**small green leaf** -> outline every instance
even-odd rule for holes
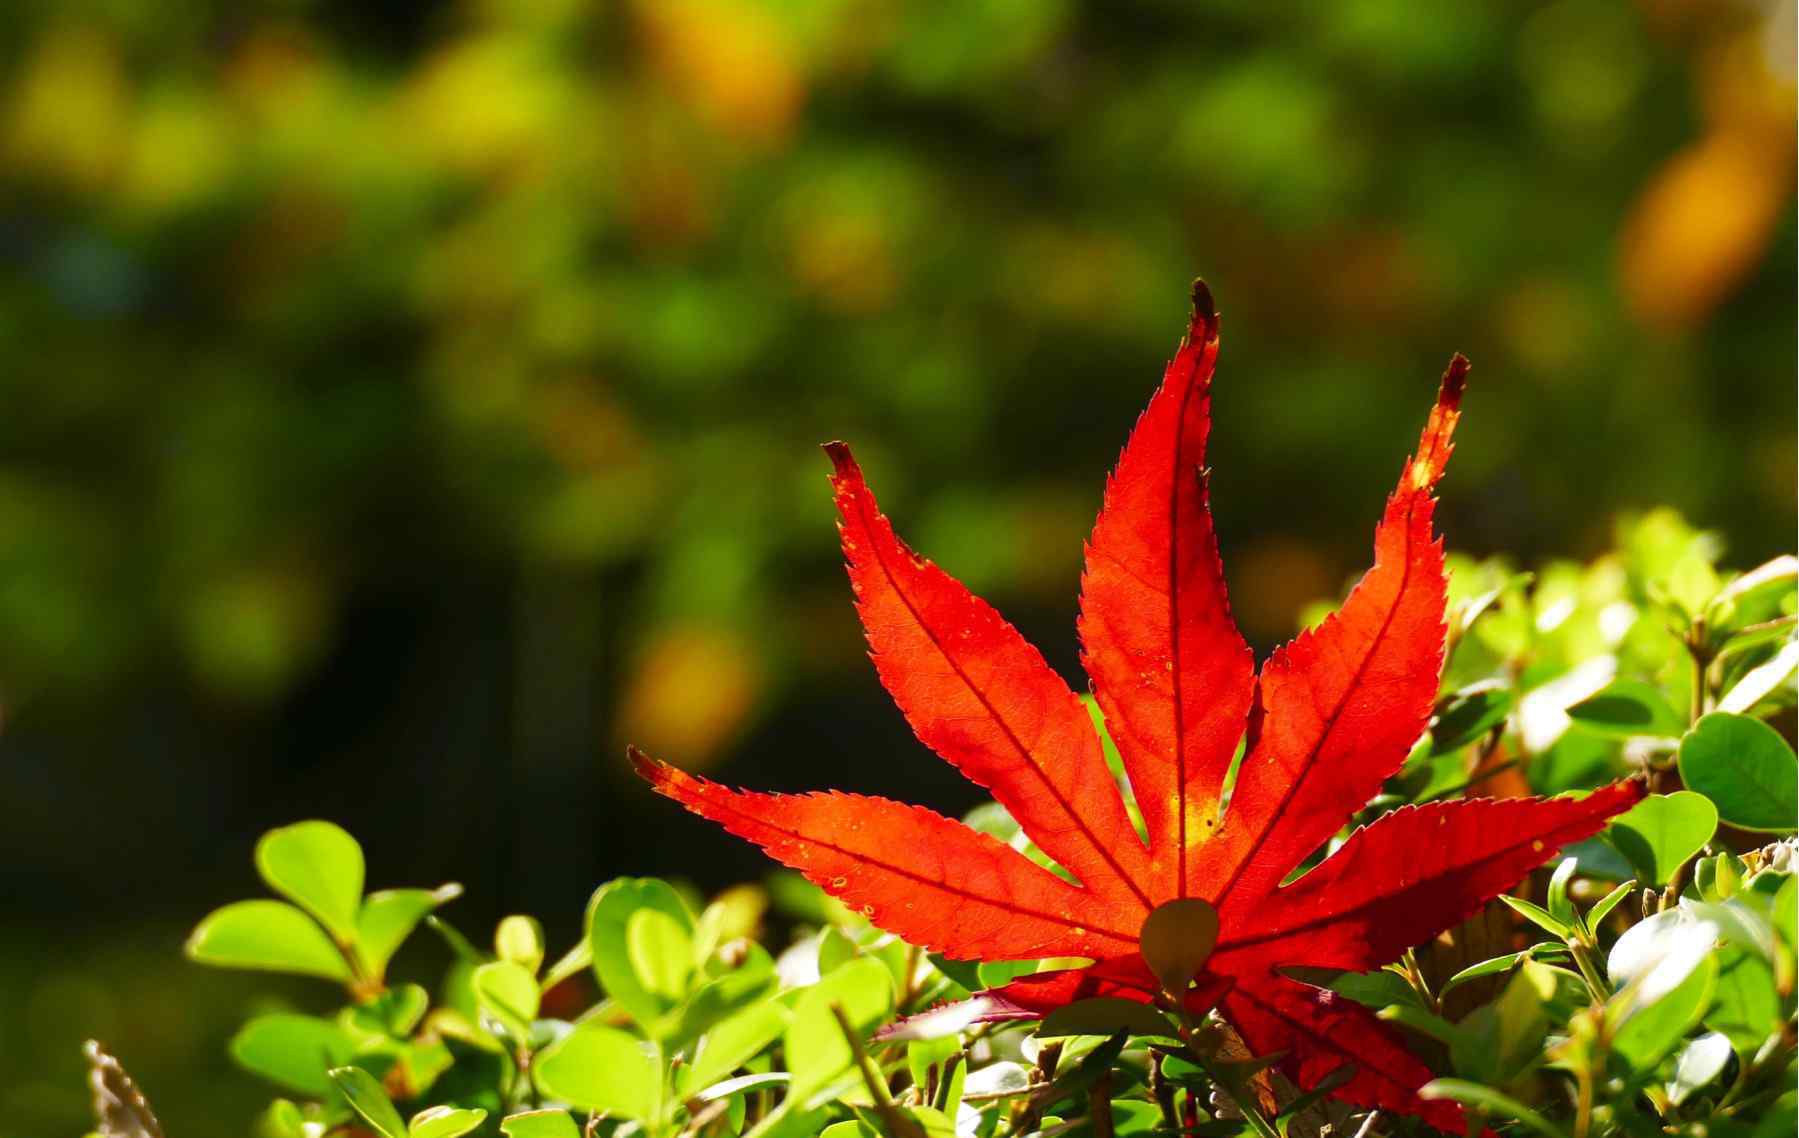
[[[269,886],[317,918],[340,942],[354,942],[364,883],[364,860],[361,848],[352,836],[331,822],[318,820],[301,822],[267,832],[258,843],[254,854],[257,868]]]
[[[1799,920],[1799,876],[1788,874],[1780,885],[1772,901],[1770,917],[1772,925],[1778,932],[1790,952],[1799,945],[1799,930],[1795,927]]]
[[[496,929],[494,942],[496,958],[516,964],[535,977],[545,955],[542,926],[536,919],[525,915],[511,915],[502,919]]]
[[[630,951],[627,930],[632,915],[647,908],[667,915],[691,937],[694,920],[677,893],[663,881],[646,878],[620,878],[601,887],[590,900],[586,923],[594,969],[605,992],[647,1032],[653,1032],[658,1021],[672,1006],[672,1001],[646,988],[639,978]]]
[[[1654,737],[1679,738],[1686,727],[1686,721],[1671,705],[1659,689],[1643,681],[1625,679],[1614,681],[1592,696],[1568,708],[1566,713],[1575,724],[1587,730],[1613,738]]]
[[[525,1112],[506,1117],[500,1121],[500,1131],[509,1138],[581,1138],[580,1128],[566,1110],[556,1109],[545,1109]]]
[[[1695,1026],[1711,1001],[1719,973],[1717,959],[1708,956],[1677,986],[1647,1006],[1638,1005],[1634,992],[1627,990],[1613,998],[1618,1010],[1608,1009],[1608,1014],[1628,1014],[1611,1040],[1613,1051],[1638,1075],[1650,1074],[1660,1062]]]
[[[981,979],[979,962],[948,959],[938,954],[930,954],[930,962],[936,970],[968,992],[977,992],[989,986]]]
[[[496,961],[482,965],[474,970],[472,985],[479,1007],[483,1014],[499,1022],[514,1042],[523,1043],[529,1039],[531,1025],[538,1015],[540,995],[535,978],[522,967],[509,961]]]
[[[1745,716],[1718,712],[1702,717],[1681,742],[1678,760],[1681,777],[1686,786],[1713,801],[1722,820],[1736,828],[1764,832],[1793,833],[1799,814],[1799,767],[1793,750],[1773,727]]]
[[[654,1123],[662,1075],[654,1045],[618,1029],[594,1023],[583,1023],[539,1054],[532,1068],[537,1086],[545,1094],[584,1110],[610,1112],[648,1125]]]
[[[1094,997],[1075,1001],[1051,1011],[1043,1020],[1036,1033],[1039,1038],[1070,1036],[1108,1036],[1121,1031],[1136,1036],[1178,1037],[1178,1032],[1168,1019],[1153,1008],[1135,1001],[1113,997]]]
[[[1603,922],[1618,905],[1638,887],[1635,878],[1622,883],[1615,887],[1589,909],[1586,918],[1589,929],[1598,930]]]
[[[1384,1021],[1398,1023],[1414,1031],[1445,1044],[1453,1046],[1461,1040],[1463,1034],[1458,1026],[1414,1004],[1395,1004],[1382,1009],[1376,1013],[1378,1018]]]
[[[853,1055],[831,1010],[833,1005],[841,1006],[853,1029],[866,1033],[892,1010],[893,990],[889,972],[880,961],[865,957],[850,961],[799,994],[793,1005],[793,1017],[784,1035],[787,1065],[793,1079],[792,1093],[801,1104],[850,1068]]]
[[[1547,1006],[1556,994],[1557,982],[1553,969],[1526,959],[1495,1002],[1475,1009],[1458,1027],[1458,1034],[1450,1049],[1456,1071],[1490,1084],[1509,1084],[1542,1057],[1544,1039],[1550,1025]]]
[[[1629,811],[1613,820],[1605,832],[1606,839],[1637,868],[1642,880],[1657,887],[1667,884],[1678,867],[1710,841],[1715,833],[1718,817],[1717,810],[1706,798],[1691,791],[1680,791],[1672,794],[1648,796]]]
[[[1774,657],[1745,673],[1719,701],[1717,711],[1746,715],[1762,700],[1776,691],[1785,688],[1790,690],[1790,681],[1795,670],[1799,668],[1799,641],[1789,641],[1780,648]]]
[[[1289,974],[1303,982],[1316,984],[1330,989],[1376,1011],[1394,1004],[1412,1004],[1421,1006],[1417,992],[1403,976],[1388,968],[1362,973],[1342,973],[1332,976],[1326,971],[1315,977],[1306,969],[1288,969]]]
[[[277,1098],[271,1102],[268,1108],[260,1115],[255,1132],[263,1138],[309,1138],[305,1117],[299,1106],[290,1100],[283,1098]]]
[[[379,1082],[367,1071],[355,1066],[344,1066],[331,1069],[328,1074],[354,1110],[383,1138],[406,1138],[407,1128]]]
[[[185,952],[190,959],[213,966],[294,973],[347,982],[351,974],[343,954],[313,919],[292,905],[272,900],[250,900],[227,905],[204,918],[186,941]]]
[[[1458,750],[1469,743],[1484,736],[1504,722],[1515,701],[1514,692],[1494,680],[1461,690],[1452,696],[1431,727],[1431,750],[1433,754],[1444,754]]]
[[[935,1038],[911,1040],[906,1044],[906,1057],[907,1069],[915,1086],[924,1087],[929,1084],[931,1070],[941,1065],[962,1048],[962,1041],[954,1035]]]
[[[340,1013],[339,1022],[353,1033],[379,1038],[403,1039],[409,1036],[428,1010],[430,1001],[429,993],[420,985],[403,982],[362,1003],[345,1009]]]
[[[1039,963],[1034,960],[980,962],[976,967],[977,986],[972,990],[1003,987],[1017,977],[1034,973],[1037,969]]]
[[[1527,949],[1488,959],[1463,969],[1454,974],[1443,983],[1440,994],[1445,994],[1457,986],[1473,980],[1506,972],[1528,956],[1531,951]]]
[[[1480,1084],[1459,1079],[1435,1079],[1419,1089],[1419,1097],[1429,1100],[1450,1099],[1481,1110],[1490,1115],[1498,1115],[1515,1119],[1547,1138],[1567,1138],[1566,1133],[1531,1108],[1500,1092]]]
[[[1558,921],[1572,928],[1577,922],[1577,913],[1568,896],[1569,883],[1579,868],[1577,858],[1566,857],[1558,864],[1551,877],[1547,890],[1548,911]]]
[[[1210,957],[1219,934],[1219,920],[1217,912],[1210,903],[1198,898],[1185,898],[1164,903],[1152,910],[1142,922],[1139,945],[1142,956],[1167,993],[1183,993]]]
[[[487,1111],[479,1108],[464,1109],[441,1104],[423,1111],[414,1116],[408,1125],[408,1138],[458,1138],[480,1127],[487,1117]]]
[[[1567,938],[1572,931],[1569,926],[1556,919],[1553,915],[1533,903],[1502,893],[1498,898],[1515,911],[1543,929],[1560,938]]]
[[[716,1101],[768,1087],[787,1084],[790,1080],[786,1072],[771,1072],[760,1074],[749,1074],[717,1082],[689,1094],[689,1098],[702,1103]]]
[[[328,1097],[335,1087],[327,1072],[348,1063],[355,1050],[355,1042],[336,1024],[319,1018],[287,1013],[273,1013],[250,1020],[232,1039],[228,1050],[239,1065],[292,1091],[318,1098]]]
[[[685,1086],[692,1088],[706,1087],[724,1078],[769,1046],[785,1032],[792,1014],[783,1004],[770,1001],[754,1005],[720,1022],[707,1033],[697,1055],[687,1070]]]
[[[1716,922],[1698,917],[1684,905],[1662,911],[1634,924],[1615,941],[1607,956],[1607,970],[1614,985],[1632,987],[1637,1001],[1653,1002],[1681,983],[1702,960],[1714,953],[1721,930]]]
[[[1697,1090],[1711,1083],[1724,1069],[1732,1054],[1732,1047],[1728,1038],[1720,1033],[1710,1032],[1689,1042],[1677,1060],[1673,1078],[1665,1088],[1671,1102],[1678,1107]]]
[[[1661,593],[1685,614],[1694,617],[1703,614],[1720,592],[1721,583],[1709,558],[1703,550],[1693,549],[1676,561],[1659,584]]]
[[[1743,877],[1741,862],[1729,852],[1722,852],[1712,856],[1699,859],[1694,866],[1693,883],[1701,898],[1709,902],[1721,902],[1735,895],[1741,889]]]
[[[817,967],[820,976],[826,975],[860,954],[855,940],[843,929],[834,926],[823,929],[818,936]]]
[[[1792,593],[1799,578],[1799,559],[1790,554],[1783,554],[1734,578],[1720,590],[1712,600],[1707,615],[1708,623],[1719,631],[1734,632],[1745,621],[1765,621],[1779,611],[1782,598]]]
[[[1741,947],[1729,946],[1717,954],[1718,974],[1713,1006],[1704,1016],[1707,1027],[1726,1036],[1744,1058],[1752,1057],[1781,1023],[1781,1003],[1772,969],[1766,960]]]
[[[687,993],[689,979],[693,972],[691,927],[662,911],[646,907],[631,913],[626,922],[625,937],[627,954],[636,979],[647,993],[671,1004],[680,1002]]]
[[[674,1049],[681,1049],[724,1019],[761,1000],[779,983],[772,965],[756,961],[701,985],[672,1013],[661,1022],[662,1038]]]

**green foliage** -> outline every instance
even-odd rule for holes
[[[1604,836],[1632,865],[1642,880],[1652,885],[1664,885],[1673,879],[1674,874],[1714,838],[1719,812],[1708,799],[1689,790],[1665,795],[1650,795],[1625,814],[1613,820]]]
[[[1726,823],[1747,830],[1782,833],[1793,832],[1795,814],[1799,812],[1799,768],[1792,745],[1767,724],[1743,715],[1716,712],[1701,719],[1680,743],[1679,768],[1683,782],[1716,801],[1719,814]]]
[[[1346,1109],[1324,1100],[1330,1077],[1304,1094],[1279,1074],[1279,1057],[1231,1053],[1218,1020],[1179,1024],[1162,1011],[1116,998],[1076,1001],[1038,1023],[975,1024],[935,1007],[1055,962],[938,960],[883,933],[789,874],[725,892],[695,912],[691,892],[656,878],[618,878],[593,892],[579,942],[551,960],[540,921],[517,913],[498,922],[489,954],[433,911],[457,891],[393,890],[364,897],[361,848],[328,822],[277,829],[257,846],[256,864],[270,886],[291,901],[239,901],[205,917],[188,942],[190,957],[209,966],[285,971],[333,983],[346,1001],[333,1013],[268,1012],[250,1020],[229,1045],[239,1065],[304,1103],[276,1100],[264,1122],[276,1138],[309,1138],[356,1124],[382,1138],[788,1135],[908,1135],[1007,1138],[1109,1121],[1114,1135],[1179,1132],[1280,1138]],[[1632,772],[1657,790],[1507,901],[1510,926],[1497,941],[1470,926],[1455,935],[1478,956],[1424,949],[1373,973],[1308,976],[1435,1048],[1441,1077],[1427,1092],[1461,1101],[1503,1133],[1622,1138],[1657,1132],[1757,1136],[1787,1119],[1794,1069],[1796,856],[1792,840],[1759,847],[1746,830],[1793,831],[1791,804],[1762,772],[1792,770],[1787,692],[1758,680],[1792,651],[1793,580],[1778,572],[1724,575],[1691,539],[1679,557],[1627,526],[1617,552],[1590,566],[1555,565],[1525,577],[1498,563],[1456,565],[1450,665],[1431,731],[1367,815],[1432,797],[1516,788],[1575,790]],[[1208,904],[1166,905],[1146,929],[1143,949],[1173,986],[1202,964],[1217,924]],[[386,963],[420,922],[429,922],[449,953],[438,991],[386,977]],[[1025,841],[991,805],[973,821],[1012,842]],[[771,902],[794,924],[791,940],[771,940],[763,920]],[[1376,1120],[1376,1133],[1422,1135],[1414,1121]],[[1726,692],[1740,693],[1735,711],[1713,711]]]

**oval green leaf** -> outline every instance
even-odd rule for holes
[[[540,1054],[532,1067],[537,1086],[543,1093],[584,1110],[610,1112],[648,1125],[653,1123],[662,1069],[653,1053],[654,1046],[623,1031],[598,1024],[582,1024]]]
[[[599,888],[589,903],[586,926],[595,973],[606,993],[648,1033],[655,1033],[658,1020],[672,1007],[672,1002],[646,988],[639,978],[630,951],[627,929],[633,914],[648,908],[667,915],[691,937],[694,920],[676,892],[663,881],[645,878],[620,878]]]
[[[1592,696],[1568,708],[1566,713],[1574,723],[1587,730],[1615,738],[1630,738],[1644,736],[1678,738],[1686,728],[1686,722],[1657,687],[1639,680],[1624,679],[1612,682]]]
[[[880,961],[865,956],[849,961],[812,986],[801,991],[793,1006],[793,1016],[784,1036],[788,1069],[792,1076],[792,1093],[802,1105],[811,1095],[849,1069],[853,1056],[831,1007],[840,1005],[855,1031],[866,1033],[891,1011],[894,995],[890,973]]]
[[[1454,694],[1431,726],[1431,754],[1438,755],[1450,753],[1485,735],[1504,722],[1515,701],[1514,692],[1496,682],[1486,682],[1472,686]]]
[[[781,1037],[791,1020],[791,1014],[783,1004],[770,1000],[755,1004],[725,1019],[710,1030],[692,1063],[686,1068],[685,1085],[690,1088],[707,1087],[723,1079]]]
[[[1678,1107],[1695,1091],[1711,1083],[1724,1069],[1733,1052],[1729,1039],[1721,1033],[1710,1032],[1689,1042],[1676,1061],[1673,1079],[1665,1087],[1670,1101]]]
[[[515,963],[534,976],[542,964],[545,953],[542,926],[536,919],[525,915],[511,915],[502,919],[496,929],[494,943],[496,956],[501,960]]]
[[[1112,997],[1095,997],[1076,1001],[1050,1012],[1045,1018],[1035,1034],[1041,1038],[1077,1035],[1109,1036],[1121,1031],[1136,1036],[1178,1037],[1178,1032],[1168,1019],[1149,1006],[1127,999]]]
[[[1638,870],[1641,881],[1658,886],[1667,884],[1675,870],[1713,838],[1719,814],[1708,798],[1689,790],[1665,795],[1649,795],[1629,811],[1613,820],[1605,832],[1606,839]]]
[[[670,1004],[677,1003],[686,995],[692,968],[693,949],[690,929],[674,917],[657,909],[645,907],[634,912],[626,920],[626,952],[637,981],[647,993]]]
[[[536,1018],[539,1009],[540,993],[534,976],[519,965],[508,961],[485,963],[474,970],[471,983],[481,1012],[499,1022],[515,1042],[524,1043],[529,1037],[531,1024]]]
[[[1719,973],[1716,956],[1706,956],[1680,984],[1649,1005],[1633,1008],[1613,1037],[1613,1051],[1638,1073],[1650,1073],[1697,1023],[1711,1003]],[[1627,990],[1613,999],[1629,1004],[1635,995]]]
[[[268,886],[316,917],[340,942],[354,942],[364,883],[364,861],[361,847],[346,831],[329,821],[309,820],[267,832],[257,844],[254,862]]]
[[[520,1113],[500,1120],[500,1131],[509,1138],[581,1138],[580,1129],[568,1112],[560,1109],[546,1109]]]
[[[1782,1020],[1781,1001],[1772,969],[1767,961],[1747,950],[1733,945],[1723,949],[1716,957],[1719,967],[1714,1004],[1704,1016],[1707,1027],[1726,1036],[1745,1060],[1754,1055],[1778,1028]]]
[[[391,958],[424,917],[440,906],[460,896],[463,888],[458,883],[447,883],[435,890],[415,889],[398,889],[378,891],[364,898],[358,913],[355,938],[357,952],[369,974],[382,977]]]
[[[1684,785],[1713,801],[1722,820],[1736,828],[1761,832],[1792,833],[1799,819],[1799,789],[1795,789],[1799,766],[1793,750],[1777,731],[1761,721],[1721,711],[1703,717],[1682,740],[1677,761]]]
[[[398,1112],[379,1083],[368,1071],[351,1065],[332,1069],[327,1073],[354,1110],[383,1138],[405,1138],[407,1130]]]
[[[275,1013],[251,1019],[232,1039],[228,1050],[239,1065],[292,1091],[318,1098],[330,1096],[335,1086],[327,1072],[348,1063],[355,1050],[354,1040],[334,1023],[314,1017],[287,1013]]]
[[[250,900],[227,905],[204,918],[186,941],[185,954],[195,961],[214,966],[293,973],[346,982],[351,976],[345,957],[315,921],[293,905],[273,900]]]
[[[480,1108],[463,1109],[445,1105],[432,1107],[415,1115],[408,1125],[408,1138],[458,1138],[480,1127],[487,1117],[487,1111]]]

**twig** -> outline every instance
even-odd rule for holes
[[[892,1099],[888,1086],[869,1057],[858,1032],[852,1026],[840,1003],[832,1002],[831,1010],[853,1055],[858,1070],[890,1135],[894,1138],[927,1138],[920,1126],[901,1112]]]
[[[1101,1072],[1089,1089],[1090,1117],[1094,1138],[1116,1138],[1111,1111],[1111,1085],[1112,1073],[1109,1068]]]

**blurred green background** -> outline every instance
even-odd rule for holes
[[[185,965],[179,940],[212,905],[256,893],[249,849],[263,828],[311,815],[343,822],[369,847],[372,886],[465,881],[464,927],[528,909],[566,940],[593,884],[625,871],[685,874],[710,887],[760,874],[762,859],[627,782],[623,742],[760,787],[853,786],[961,809],[974,792],[916,746],[866,665],[838,561],[820,440],[853,440],[903,533],[1013,616],[1072,677],[1078,555],[1108,468],[1183,329],[1188,281],[1204,274],[1225,317],[1212,483],[1236,611],[1264,649],[1365,564],[1372,524],[1454,349],[1477,365],[1441,522],[1458,551],[1592,555],[1620,510],[1666,502],[1723,536],[1738,567],[1793,546],[1795,136],[1792,1],[1161,2],[814,0],[252,0],[14,0],[0,29],[0,887],[0,1135],[72,1135],[85,1124],[78,1040],[100,1034],[136,1068],[176,1138],[239,1134],[265,1092],[227,1066],[223,1041],[266,982]]]

